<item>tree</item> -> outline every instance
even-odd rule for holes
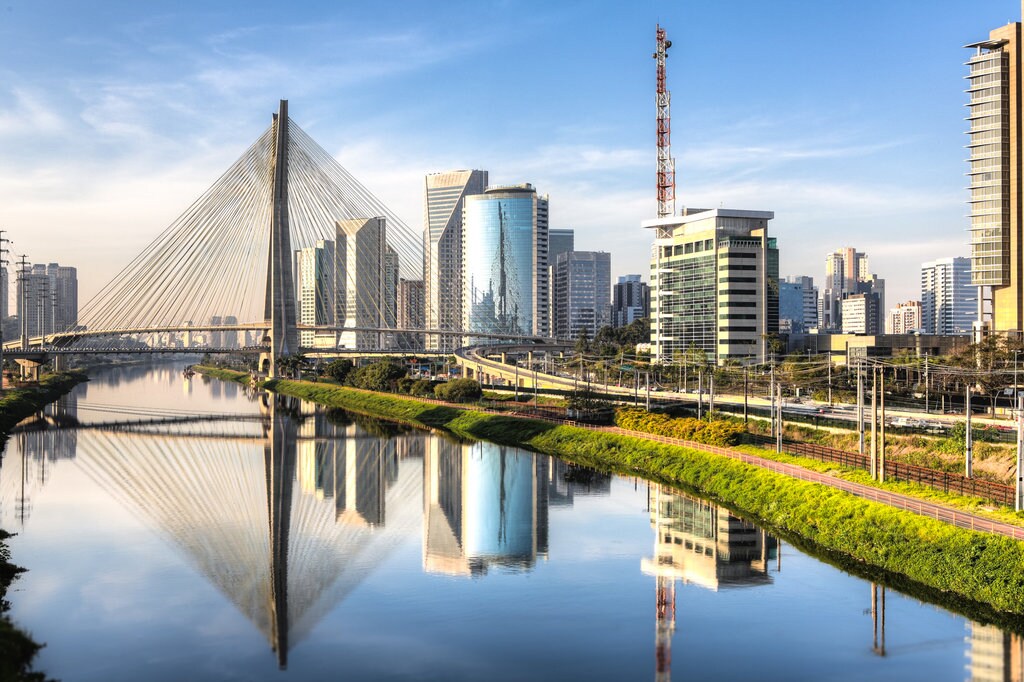
[[[328,376],[340,383],[344,383],[352,370],[353,370],[354,364],[352,360],[347,358],[341,358],[330,362],[324,369],[324,373]]]
[[[439,399],[454,402],[467,402],[479,400],[482,396],[482,389],[478,381],[472,379],[464,378],[462,379],[456,379],[440,384],[435,387],[435,396]]]
[[[350,381],[354,386],[367,390],[378,391],[394,391],[398,380],[407,375],[407,369],[391,360],[382,360],[357,369],[349,373]]]

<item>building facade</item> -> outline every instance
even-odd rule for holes
[[[551,336],[562,339],[577,339],[584,333],[588,339],[593,339],[600,328],[609,325],[611,320],[610,299],[611,279],[610,254],[606,252],[568,251],[560,254],[551,266]]]
[[[964,257],[951,257],[923,263],[921,269],[921,296],[922,332],[929,334],[949,335],[958,334],[969,334],[977,317],[977,289],[971,283],[971,259]]]
[[[791,276],[780,281],[780,331],[790,333],[805,333],[818,326],[818,290],[810,276]]]
[[[1014,22],[990,32],[989,39],[968,45],[975,52],[967,62],[969,142],[971,273],[972,285],[979,288],[977,320],[995,332],[1019,332],[1024,326],[1024,259],[1022,255],[1022,209],[1024,176],[1020,171],[1022,163],[1022,113],[1020,101],[1022,90],[1021,23]],[[990,320],[984,320],[986,307],[990,307]]]
[[[879,323],[880,317],[879,313],[880,303],[877,295],[871,293],[851,294],[841,301],[842,326],[841,331],[845,334],[865,334],[872,335],[881,334],[883,330]]]
[[[336,223],[336,241],[337,263],[344,286],[344,293],[340,298],[338,326],[353,329],[340,333],[337,343],[340,347],[363,350],[386,348],[394,334],[386,331],[395,327],[391,317],[398,304],[389,297],[397,294],[397,281],[392,288],[388,282],[389,272],[393,271],[397,276],[397,258],[387,245],[386,236],[387,230],[385,217],[345,219]]]
[[[644,282],[639,274],[632,274],[619,277],[613,289],[612,302],[611,324],[616,327],[626,326],[638,319],[647,318],[650,314],[650,287]]]
[[[885,330],[885,334],[906,334],[922,331],[922,306],[920,301],[908,301],[890,309],[888,313]]]
[[[549,229],[549,250],[548,259],[551,266],[556,263],[558,255],[575,250],[574,230],[565,228]]]
[[[425,324],[424,285],[423,280],[414,280],[400,279],[398,285],[398,328],[403,329],[423,329]],[[404,350],[417,349],[423,348],[424,334],[401,332],[398,335],[398,347]]]
[[[487,186],[488,172],[481,170],[459,170],[428,174],[425,179],[424,218],[424,266],[423,271],[425,310],[425,325],[427,329],[460,331],[463,325],[463,249],[462,242],[464,203],[467,196],[482,194]],[[451,351],[460,345],[460,335],[431,334],[425,337],[426,348],[433,350]]]
[[[465,197],[463,224],[463,308],[466,322],[464,330],[497,334],[549,336],[548,196],[538,196],[531,184],[490,187],[484,193]]]
[[[78,304],[77,268],[51,263],[47,265],[35,264],[25,271],[19,272],[16,290],[17,304],[17,315],[22,329],[29,337],[65,331],[77,326]]]
[[[763,361],[768,355],[769,339],[779,333],[778,252],[775,239],[768,236],[768,223],[774,216],[773,212],[724,209],[691,210],[687,214],[643,222],[643,227],[656,230],[651,263],[651,287],[652,353],[656,362],[671,362],[692,348],[703,351],[719,363],[729,359]]]
[[[297,251],[295,258],[295,281],[297,300],[297,321],[302,324],[326,326],[339,326],[343,315],[342,298],[345,288],[342,269],[338,263],[336,242],[332,240],[318,240],[315,245]],[[317,347],[337,347],[337,333],[302,329],[299,333],[301,346],[308,348]]]

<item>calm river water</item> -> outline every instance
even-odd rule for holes
[[[180,366],[161,365],[104,371],[9,438],[0,466],[0,526],[19,534],[10,542],[15,562],[29,569],[9,593],[14,620],[45,644],[36,667],[61,680],[577,680],[1020,680],[1022,638],[871,584],[803,554],[714,504],[646,481],[598,475],[537,454],[480,442],[468,443],[266,396],[248,396],[242,386],[181,376]]]

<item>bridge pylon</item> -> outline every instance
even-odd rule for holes
[[[294,279],[292,268],[292,252],[288,210],[288,172],[289,124],[287,100],[281,100],[278,113],[274,117],[273,153],[271,158],[273,183],[272,196],[273,201],[268,262],[265,310],[270,348],[269,352],[261,356],[261,369],[271,377],[277,377],[277,359],[299,352]]]

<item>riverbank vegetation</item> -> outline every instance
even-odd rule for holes
[[[458,435],[525,447],[589,466],[636,475],[694,490],[753,518],[775,532],[795,536],[837,558],[902,576],[940,594],[950,594],[999,620],[1001,614],[1024,615],[1024,544],[1005,537],[970,531],[870,501],[819,484],[800,481],[721,456],[629,436],[528,419],[489,414],[392,395],[365,392],[317,383],[276,380],[265,382],[268,389],[335,407],[450,431]]]

